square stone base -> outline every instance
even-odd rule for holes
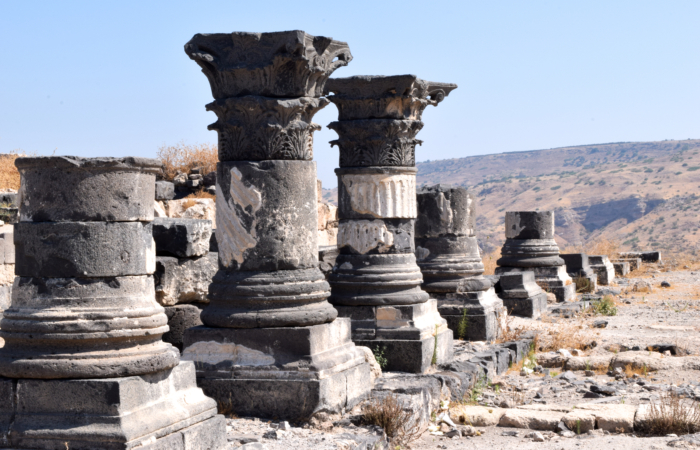
[[[445,364],[451,362],[453,358],[453,332],[445,326],[438,334],[421,340],[395,340],[389,339],[357,340],[353,341],[358,345],[368,347],[375,352],[380,351],[388,362],[382,370],[415,373],[424,373],[432,366],[435,355],[435,365]]]
[[[318,411],[334,413],[349,409],[368,397],[371,389],[369,364],[365,360],[364,355],[350,340],[350,320],[337,319],[330,323],[305,327],[258,328],[246,329],[197,327],[187,330],[183,339],[183,359],[194,361],[197,368],[197,382],[206,394],[214,398],[222,409],[240,415],[295,421],[305,420]]]
[[[216,404],[196,386],[194,365],[190,362],[181,362],[178,366],[170,370],[148,375],[105,379],[57,380],[17,379],[0,379],[0,448],[55,450],[131,449],[148,450],[172,449],[179,450],[213,450],[226,448],[227,443],[224,416],[217,415]]]
[[[544,292],[527,298],[503,298],[503,304],[508,313],[512,315],[531,318],[538,318],[541,314],[547,310],[547,296]]]
[[[531,271],[534,273],[536,282],[544,290],[554,294],[558,302],[575,301],[576,288],[572,279],[566,271],[566,266],[560,266],[538,267],[527,268],[515,267],[497,267],[495,271],[497,275],[502,273]]]
[[[595,265],[591,265],[591,268],[596,272],[598,284],[603,285],[610,285],[614,279],[615,275],[614,265],[608,262],[604,264]]]
[[[448,328],[452,330],[455,338],[472,341],[494,341],[500,333],[499,319],[503,310],[503,302],[495,293],[494,288],[484,291],[468,292],[464,293],[448,294],[438,297],[438,310],[441,316],[446,320]]]

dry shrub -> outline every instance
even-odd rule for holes
[[[17,158],[23,156],[27,156],[23,153],[16,150],[6,154],[0,154],[0,190],[4,190],[11,189],[16,191],[19,190],[20,184],[20,175],[14,163]]]
[[[195,199],[189,198],[184,202],[183,201],[182,207],[183,211],[185,211],[190,208],[196,205],[197,203]]]
[[[405,409],[401,401],[394,394],[390,394],[380,399],[376,399],[372,401],[364,408],[362,418],[362,423],[366,425],[374,425],[382,428],[393,445],[401,447],[405,446],[420,436],[421,432],[421,428],[417,418],[418,416],[412,411]]]
[[[650,405],[648,415],[642,423],[641,430],[650,435],[665,436],[672,433],[678,435],[695,433],[700,432],[700,402],[695,400],[682,398],[673,391],[669,391],[660,394],[658,401],[652,401]]]
[[[577,294],[578,293],[589,293],[593,292],[593,286],[589,279],[580,275],[573,279],[575,284]]]
[[[495,275],[495,270],[497,266],[496,262],[500,257],[500,250],[496,250],[482,257],[482,261],[484,265],[484,275]]]
[[[190,170],[196,167],[201,167],[204,174],[211,172],[216,170],[216,164],[218,160],[218,153],[217,146],[212,144],[197,144],[189,145],[182,142],[170,146],[162,145],[157,151],[157,158],[161,160],[163,164],[163,173],[164,179],[171,181],[179,173],[189,173]]]
[[[203,190],[198,190],[186,196],[185,198],[190,199],[210,199],[215,200],[215,195],[210,194],[210,193]]]
[[[639,366],[631,364],[627,364],[624,369],[626,377],[629,378],[633,377],[635,375],[644,376],[644,377],[648,376],[649,371],[646,366],[639,367]]]
[[[562,349],[575,349],[584,350],[590,347],[587,342],[587,338],[581,325],[571,324],[566,324],[541,332],[537,334],[538,341],[536,347],[540,352],[555,351]]]
[[[498,321],[499,325],[499,334],[496,340],[497,343],[501,343],[515,341],[521,339],[526,330],[522,327],[516,327],[514,324],[514,318],[515,317],[502,310],[501,315],[502,318]]]
[[[607,255],[611,259],[616,259],[619,255],[619,251],[620,245],[618,242],[607,239],[599,239],[585,245],[585,253],[589,255]]]

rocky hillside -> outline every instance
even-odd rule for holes
[[[602,238],[619,242],[622,249],[653,249],[697,252],[699,248],[700,176],[700,140],[602,144],[477,156],[418,163],[418,185],[429,185],[441,183],[463,186],[472,190],[478,196],[480,240],[486,254],[502,245],[504,214],[506,210],[550,209],[555,211],[558,238],[561,246],[580,246]],[[326,191],[324,198],[331,199],[335,192]]]

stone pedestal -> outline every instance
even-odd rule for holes
[[[328,125],[340,136],[330,144],[339,146],[338,191],[338,215],[339,219],[338,242],[339,254],[329,280],[333,290],[329,300],[338,310],[340,316],[352,318],[353,341],[374,348],[384,348],[389,370],[423,372],[432,364],[451,360],[452,333],[437,312],[436,303],[420,287],[423,278],[415,258],[416,181],[415,146],[422,142],[415,137],[424,125],[420,119],[426,106],[439,104],[457,85],[427,82],[410,75],[385,77],[363,76],[328,80],[325,91],[334,94],[328,98],[338,107],[339,120]]]
[[[418,217],[416,223],[416,255],[424,280],[422,289],[438,300],[438,310],[456,337],[462,339],[491,341],[497,338],[499,331],[498,321],[503,304],[494,291],[491,281],[483,277],[484,267],[475,233],[476,221],[476,204],[473,194],[462,188],[437,185],[423,188],[417,194]]]
[[[156,263],[151,228],[155,175],[160,169],[159,161],[136,158],[104,158],[46,157],[42,158],[17,158],[16,163],[22,179],[20,223],[16,225],[16,274],[11,303],[0,323],[0,336],[5,342],[0,355],[0,391],[7,389],[12,395],[0,395],[0,410],[12,418],[4,427],[0,416],[0,447],[18,449],[62,449],[201,448],[220,449],[226,444],[224,418],[216,415],[216,403],[196,387],[193,364],[179,362],[179,352],[160,338],[168,329],[163,308],[156,303],[152,274]],[[86,185],[101,192],[85,191],[84,197],[74,195],[74,184],[65,182],[66,177],[79,185],[79,193]]]
[[[525,271],[521,272],[511,272],[501,275],[499,283],[501,288],[500,296],[503,300],[503,304],[509,314],[525,317],[536,318],[540,316],[547,308],[547,295],[538,285],[535,281],[535,274],[530,271]]]
[[[348,409],[369,395],[369,366],[350,339],[349,321],[336,321],[337,312],[328,302],[329,286],[318,266],[318,223],[316,169],[313,159],[313,132],[321,128],[311,121],[314,114],[330,102],[320,96],[330,73],[352,60],[347,44],[324,37],[314,37],[300,31],[270,33],[197,34],[184,48],[188,56],[198,63],[209,80],[215,100],[207,106],[219,119],[208,128],[219,132],[219,160],[216,177],[216,237],[219,254],[219,269],[209,288],[209,304],[200,315],[204,326],[189,329],[183,337],[184,357],[196,361],[198,383],[221,404],[236,414],[302,421],[318,411],[337,412]]]
[[[590,265],[588,255],[581,253],[576,253],[572,254],[560,254],[560,256],[565,262],[567,272],[575,281],[577,291],[589,293],[595,291],[597,286],[597,275]],[[576,278],[582,278],[586,281],[581,282],[577,281]]]
[[[631,269],[630,268],[630,262],[628,261],[612,261],[616,276],[623,277],[630,273]]]
[[[597,280],[600,285],[610,285],[613,281],[615,277],[615,269],[607,255],[588,255],[589,264],[592,269],[597,275]]]
[[[497,262],[496,274],[502,274],[512,272],[533,271],[537,283],[545,290],[554,294],[558,302],[573,301],[575,297],[575,286],[571,277],[567,274],[564,260],[559,257],[559,249],[554,239],[554,211],[521,211],[519,212],[506,212],[505,221],[505,232],[506,240],[501,252],[502,256]]]

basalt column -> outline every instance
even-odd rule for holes
[[[416,190],[415,145],[422,143],[415,137],[422,127],[421,115],[427,105],[438,105],[457,85],[427,82],[410,75],[385,77],[363,76],[328,80],[326,91],[335,94],[328,99],[338,107],[339,119],[328,126],[339,134],[339,139],[330,143],[340,148],[340,168],[335,170],[338,176],[339,220],[338,243],[339,255],[329,280],[332,288],[331,302],[342,316],[352,318],[352,336],[355,343],[384,351],[388,370],[422,373],[433,363],[448,362],[452,356],[452,332],[437,312],[437,301],[421,290],[422,276],[415,257],[414,230],[416,214]]]
[[[491,282],[483,276],[484,268],[475,234],[476,220],[476,204],[473,194],[462,188],[452,188],[448,186],[437,185],[419,189],[417,196],[418,217],[416,223],[416,257],[424,278],[423,289],[438,301],[438,310],[456,337],[469,340],[494,340],[499,333],[498,319],[504,303],[496,294]]]
[[[554,294],[558,302],[573,301],[575,294],[575,286],[571,277],[567,274],[565,262],[559,255],[559,248],[554,239],[554,211],[522,211],[516,212],[510,211],[505,214],[505,234],[506,240],[501,250],[502,256],[497,262],[496,275],[514,271],[533,271],[536,282],[545,290]]]
[[[17,159],[15,163],[21,175],[20,202],[20,222],[15,225],[16,275],[11,304],[0,323],[4,347],[0,349],[0,377],[0,405],[0,448],[25,449],[126,449],[137,448],[220,449],[226,445],[224,417],[216,414],[216,404],[197,387],[193,362],[180,362],[178,350],[160,339],[168,329],[163,308],[156,302],[152,275],[155,267],[155,252],[151,229],[153,217],[155,174],[160,171],[160,161],[140,158],[106,158],[44,157]]]
[[[328,302],[329,286],[318,266],[316,169],[313,157],[312,133],[321,128],[310,120],[329,101],[320,97],[329,74],[352,59],[347,44],[324,37],[314,37],[300,31],[268,33],[197,34],[185,47],[186,53],[199,64],[209,80],[215,101],[206,106],[219,117],[209,128],[219,132],[219,161],[217,169],[216,234],[219,251],[219,270],[208,289],[210,302],[201,315],[204,326],[188,329],[183,339],[183,358],[196,361],[199,386],[236,414],[292,420],[306,419],[318,410],[337,411],[351,407],[369,394],[369,366],[351,340],[349,319],[336,319],[337,312]]]

